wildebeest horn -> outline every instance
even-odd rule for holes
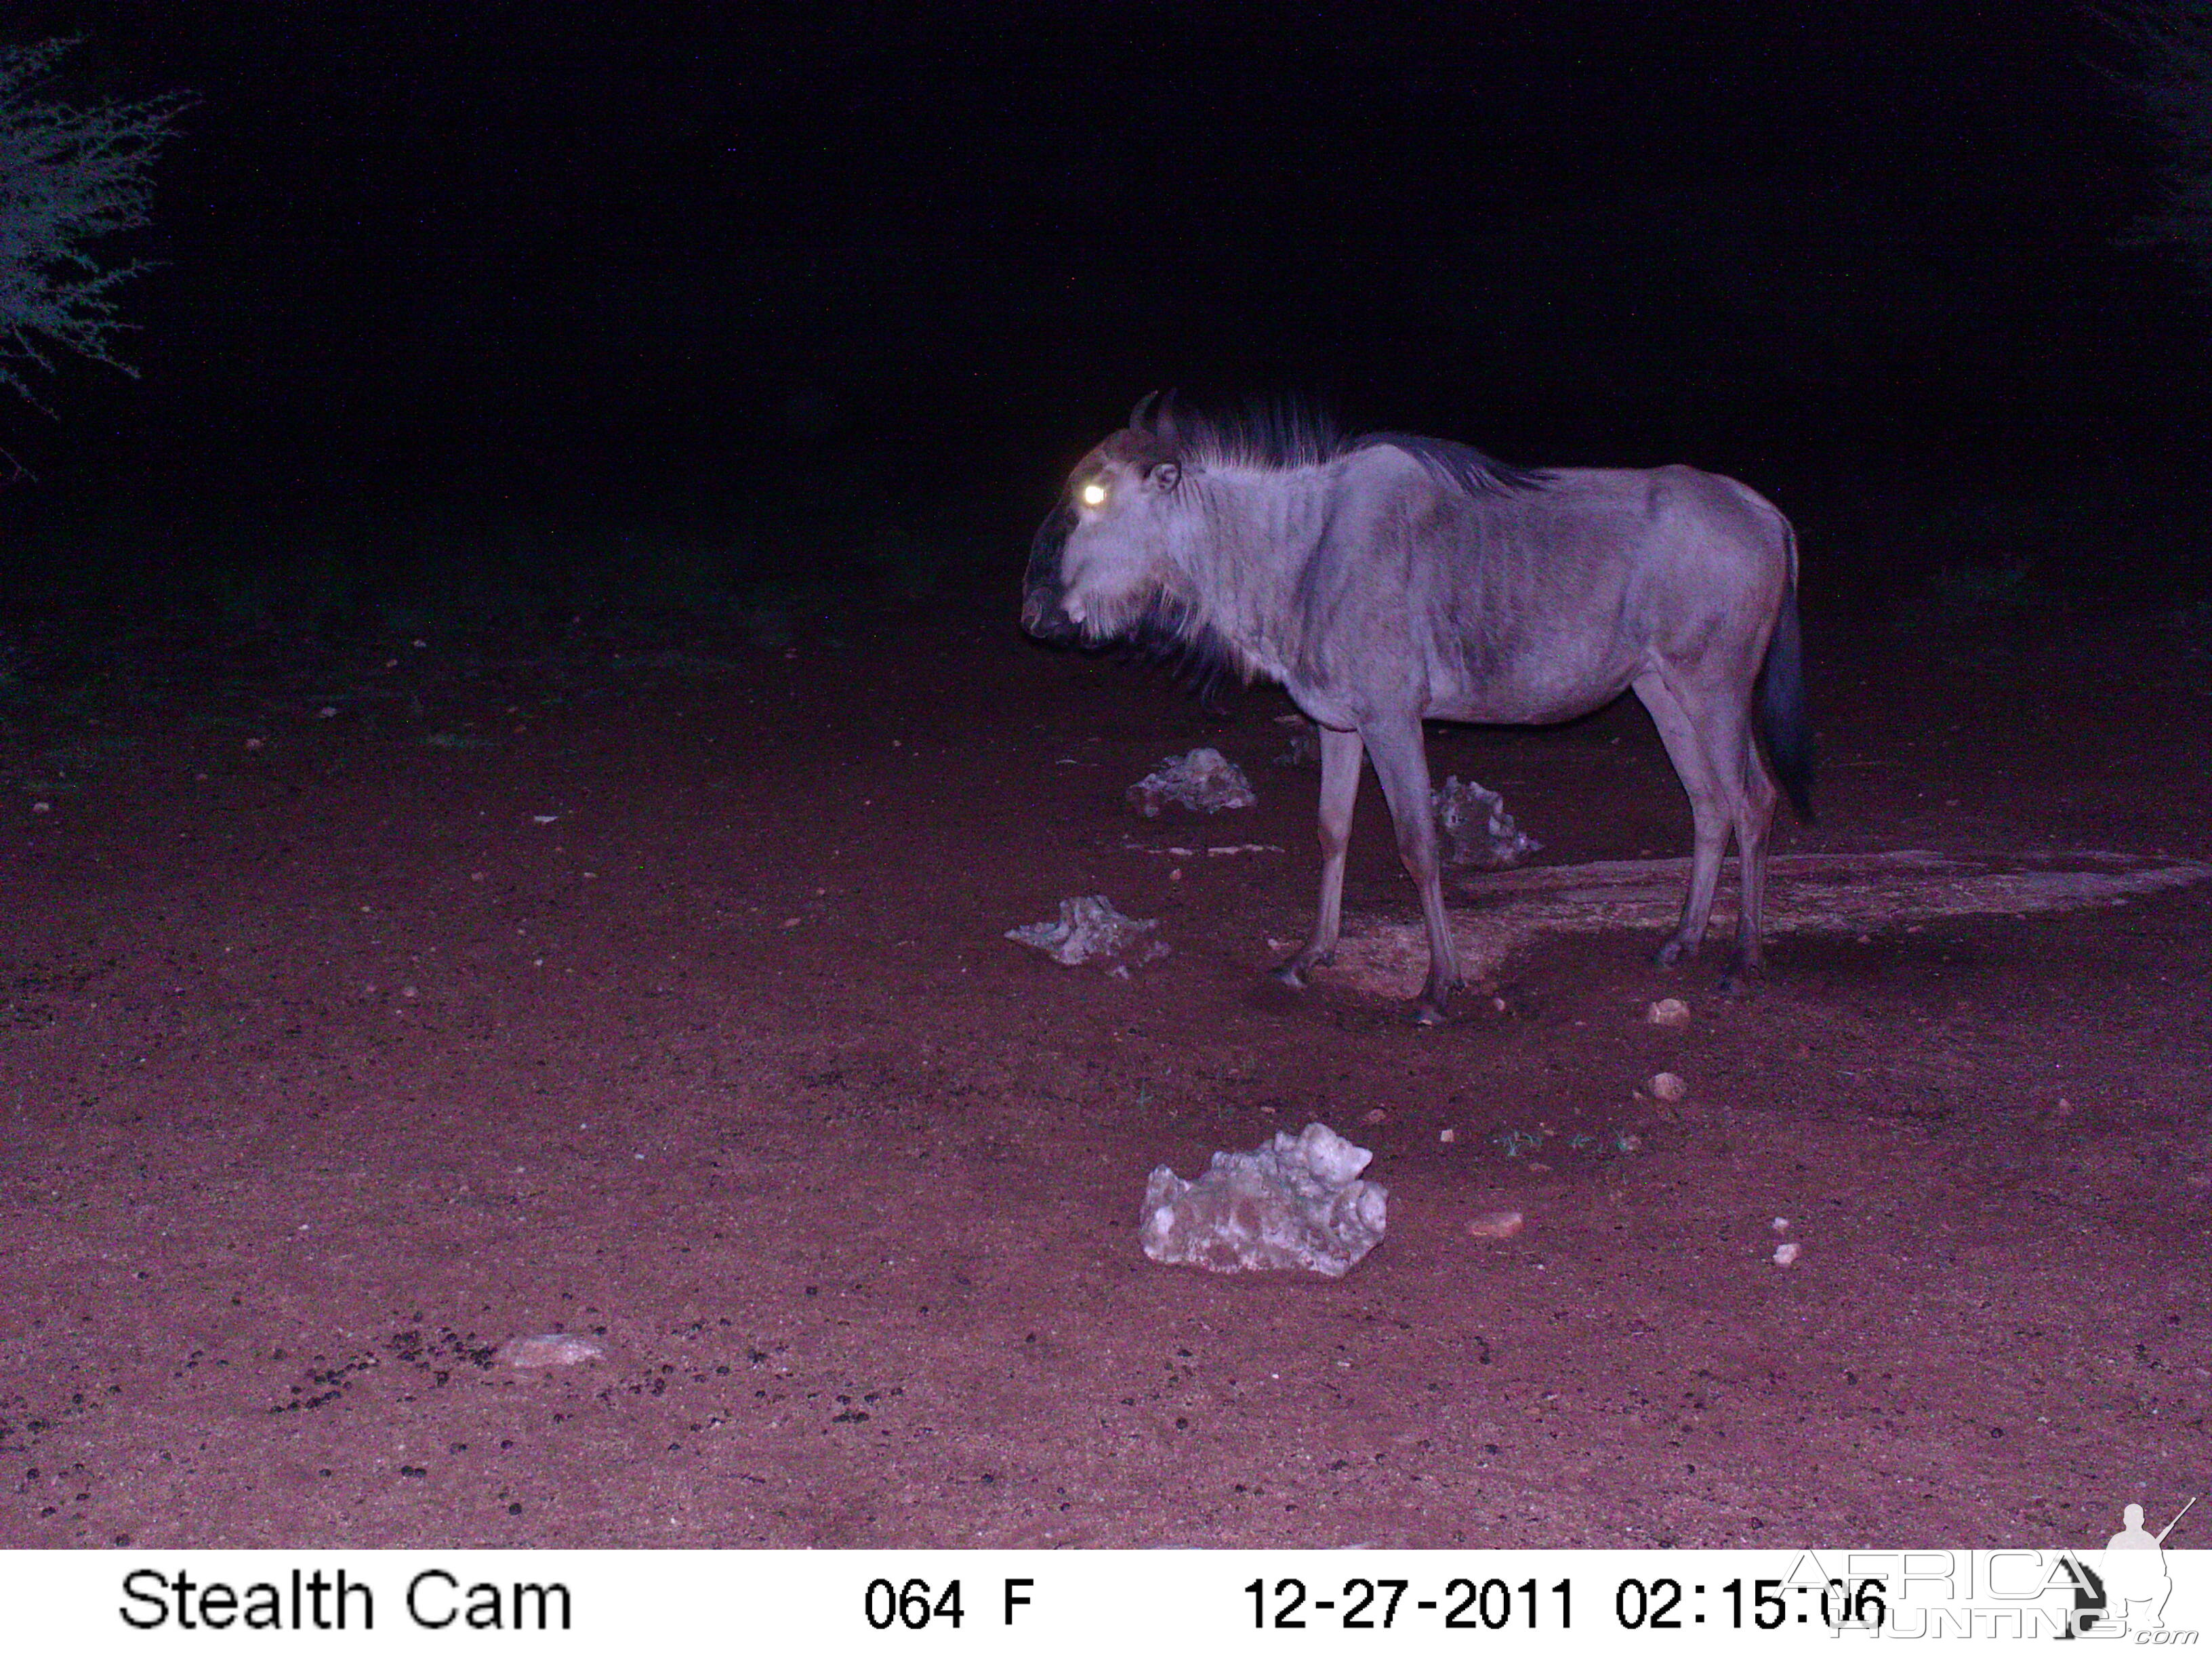
[[[1140,398],[1133,410],[1128,423],[1129,428],[1140,432],[1147,431],[1152,416],[1153,405],[1159,402],[1162,394],[1157,389]]]
[[[1151,431],[1171,452],[1180,447],[1179,432],[1174,412],[1177,394],[1176,389],[1170,389],[1164,397],[1159,398],[1157,409],[1152,412]]]

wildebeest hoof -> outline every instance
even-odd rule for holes
[[[1439,988],[1432,986],[1425,989],[1417,1003],[1414,1014],[1416,1023],[1424,1026],[1439,1026],[1448,1023],[1448,1010],[1453,994],[1464,987],[1464,981],[1455,981]]]
[[[1307,985],[1297,960],[1293,959],[1270,970],[1270,976],[1291,990],[1303,990]]]
[[[1671,969],[1694,958],[1697,948],[1678,939],[1671,939],[1656,952],[1654,960],[1656,966],[1664,969]]]

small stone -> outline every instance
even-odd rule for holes
[[[1439,1133],[1439,1143],[1449,1145],[1456,1143],[1457,1133],[1455,1128],[1448,1127],[1441,1129]]]
[[[42,800],[33,803],[30,811],[35,814],[44,814],[51,812],[52,809],[51,803]]]
[[[1654,1099],[1663,1103],[1678,1103],[1687,1097],[1689,1085],[1679,1076],[1668,1071],[1653,1075],[1646,1083],[1646,1090]]]
[[[1687,1024],[1692,1018],[1688,1006],[1679,999],[1670,997],[1653,1002],[1649,1006],[1645,1017],[1646,1023],[1662,1027],[1680,1027]]]
[[[1778,1234],[1787,1232],[1792,1224],[1788,1218],[1776,1217],[1771,1223],[1772,1230]]]
[[[1371,1108],[1363,1113],[1360,1120],[1363,1124],[1370,1126],[1382,1124],[1388,1121],[1388,1113],[1381,1108]]]
[[[1499,1210],[1483,1213],[1467,1221],[1466,1229],[1470,1237],[1504,1240],[1517,1235],[1524,1226],[1523,1213],[1517,1210]]]
[[[1781,1243],[1775,1248],[1772,1258],[1775,1266],[1785,1267],[1797,1261],[1802,1247],[1793,1241]]]
[[[264,747],[264,740],[257,736],[245,739],[244,747],[250,750],[257,750]]]

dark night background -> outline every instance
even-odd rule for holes
[[[1001,6],[790,9],[501,3],[141,5],[19,0],[6,15],[10,41],[82,33],[64,88],[83,96],[198,93],[159,168],[155,224],[127,249],[166,263],[126,292],[138,380],[77,366],[38,386],[60,418],[8,408],[0,438],[40,478],[1,505],[15,566],[101,586],[192,566],[313,558],[353,570],[614,557],[641,539],[729,576],[901,571],[908,586],[1014,580],[1028,534],[1069,463],[1149,388],[1318,394],[1353,424],[1435,429],[1527,462],[1695,463],[1743,477],[1797,519],[1814,573],[2010,561],[2045,580],[2198,580],[2208,303],[2172,252],[2126,240],[2159,198],[2155,138],[2117,79],[2126,48],[2081,8],[2055,3],[1313,6]]]

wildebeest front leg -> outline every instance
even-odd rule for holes
[[[1318,912],[1309,943],[1289,961],[1274,970],[1275,977],[1293,988],[1303,988],[1306,970],[1332,961],[1340,930],[1341,902],[1350,832],[1360,778],[1363,743],[1358,732],[1319,728],[1322,773],[1318,815],[1318,838],[1322,856]]]
[[[1420,725],[1415,721],[1368,728],[1362,733],[1392,811],[1401,858],[1419,888],[1431,955],[1430,971],[1416,1010],[1417,1019],[1426,1024],[1442,1024],[1452,993],[1463,982],[1442,897],[1440,866],[1430,780]]]

